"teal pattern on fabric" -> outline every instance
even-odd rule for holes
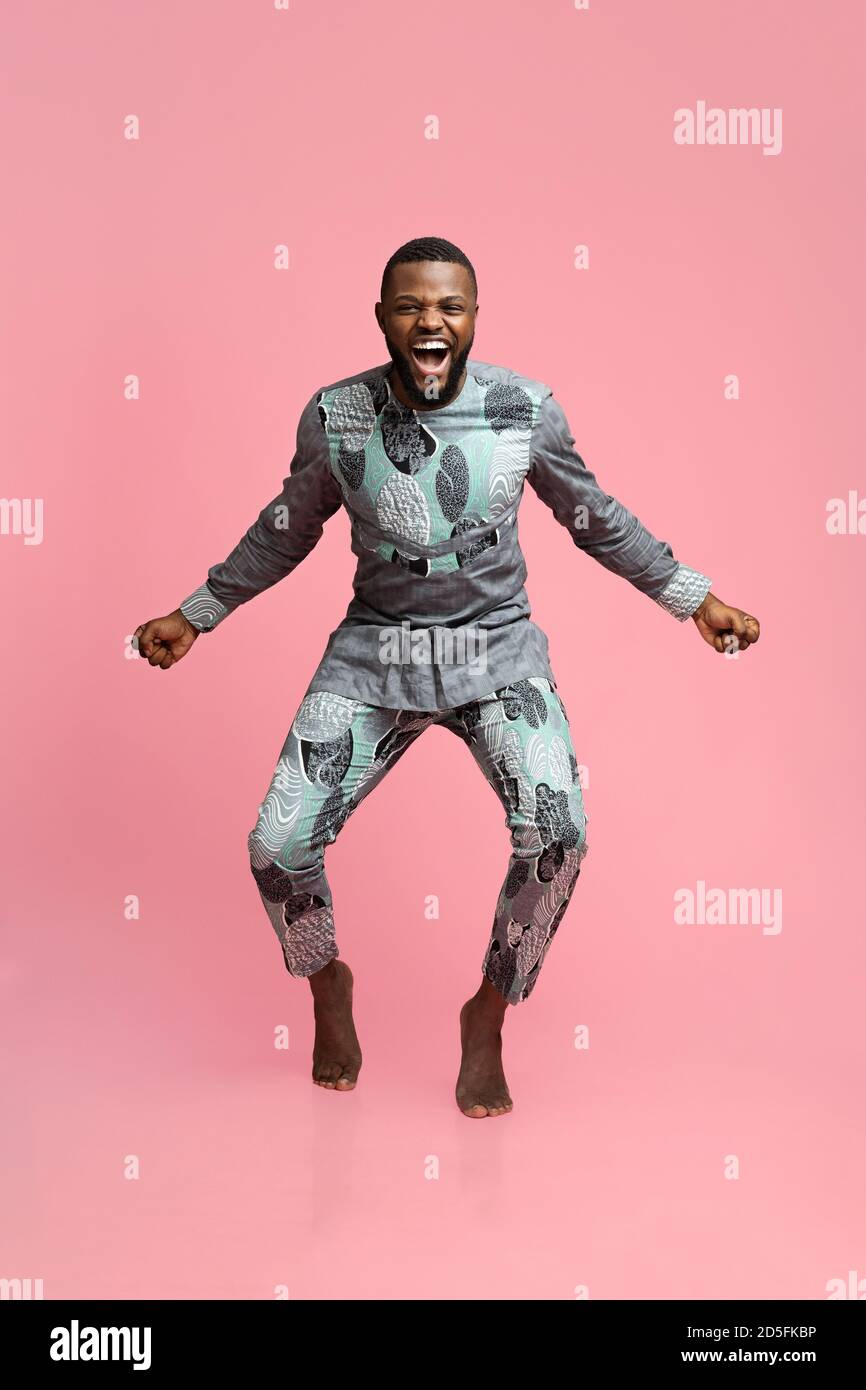
[[[511,1005],[528,998],[571,897],[587,850],[585,809],[567,713],[554,683],[545,677],[529,677],[450,710],[427,712],[381,708],[322,690],[307,694],[296,714],[248,842],[252,873],[282,948],[286,968],[294,976],[306,978],[339,954],[334,931],[333,900],[324,865],[325,850],[360,803],[428,727],[439,723],[464,741],[504,808],[511,841],[511,853],[482,962],[483,973]]]
[[[332,472],[342,491],[344,504],[364,534],[366,522],[371,524],[369,550],[422,576],[458,570],[500,538],[492,524],[485,535],[442,554],[425,555],[414,552],[442,544],[500,519],[503,525],[513,525],[515,506],[530,465],[530,439],[547,388],[524,378],[520,384],[502,382],[470,372],[461,396],[461,415],[416,412],[394,396],[388,376],[379,374],[320,392],[317,403],[330,454]],[[376,532],[386,532],[389,539],[379,539]]]

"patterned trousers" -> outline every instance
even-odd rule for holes
[[[555,686],[547,678],[531,677],[448,711],[423,712],[381,708],[323,691],[307,694],[296,714],[248,842],[252,872],[282,948],[286,968],[293,976],[306,978],[340,954],[335,940],[332,897],[324,869],[325,850],[363,799],[430,724],[441,724],[464,741],[505,809],[512,849],[482,963],[482,973],[511,1005],[528,998],[571,897],[586,849],[586,816],[566,710]]]

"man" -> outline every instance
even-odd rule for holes
[[[528,998],[573,891],[586,849],[586,817],[567,715],[550,666],[546,634],[531,621],[515,515],[527,480],[582,549],[683,621],[692,616],[702,637],[718,651],[746,648],[760,637],[758,621],[713,596],[708,577],[674,560],[672,550],[600,486],[576,452],[566,419],[548,385],[470,357],[478,312],[476,272],[462,250],[439,238],[420,238],[405,244],[387,261],[375,313],[392,361],[327,386],[309,398],[299,421],[296,452],[281,491],[265,508],[224,562],[172,613],[137,628],[138,650],[163,671],[184,657],[198,636],[293,570],[320,540],[324,522],[343,504],[351,517],[352,548],[357,558],[353,600],[330,640],[291,726],[248,844],[253,874],[291,974],[311,981],[315,1019],[313,1080],[328,1089],[354,1089],[362,1058],[352,1014],[352,972],[339,957],[323,853],[360,802],[428,726],[440,723],[465,742],[506,809],[512,849],[482,965],[482,985],[460,1010],[462,1058],[455,1094],[462,1112],[473,1118],[505,1114],[513,1108],[501,1060],[501,1030],[507,1006]]]

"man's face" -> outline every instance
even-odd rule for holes
[[[467,360],[474,340],[475,320],[478,307],[468,270],[458,263],[425,261],[396,265],[389,274],[384,299],[375,306],[376,317],[383,334],[407,402],[418,408],[434,408],[448,403],[461,389]]]

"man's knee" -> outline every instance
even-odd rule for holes
[[[531,814],[518,810],[509,819],[512,844],[516,861],[526,863],[540,882],[548,882],[555,878],[565,863],[578,868],[587,850],[587,815],[580,795],[570,795],[564,791],[555,791],[542,782],[535,790],[535,800]]]
[[[256,825],[247,838],[251,871],[264,898],[271,901],[284,901],[293,885],[301,892],[312,891],[324,876],[324,842],[312,843],[297,827],[290,831],[273,823],[265,814],[267,808],[262,808]]]
[[[321,862],[326,847],[334,841],[354,808],[351,797],[341,786],[335,787],[317,803],[288,803],[281,785],[272,785],[264,802],[259,808],[257,822],[248,837],[248,847],[252,866],[262,868],[275,861],[290,870],[308,869]]]

